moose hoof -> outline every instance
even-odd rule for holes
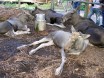
[[[58,67],[55,72],[55,75],[59,76],[60,75],[61,75],[63,69],[59,67]]]
[[[29,55],[33,55],[36,51],[35,50],[31,50],[29,53]]]
[[[20,50],[26,47],[27,47],[27,45],[23,45],[16,48],[19,50]]]

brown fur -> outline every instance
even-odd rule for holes
[[[72,44],[73,46],[76,40],[77,40],[80,35],[80,33],[78,32],[73,32],[70,40],[68,41],[67,42],[67,43],[64,47],[64,49],[70,51],[70,50],[72,46]]]
[[[41,13],[45,14],[45,18],[47,23],[56,23],[60,24],[62,20],[62,16],[64,15],[61,14],[56,12],[56,11],[49,9],[44,10],[36,7],[31,13],[31,14],[35,16],[37,13]]]
[[[31,33],[29,32],[30,30],[29,28],[27,28],[27,23],[29,20],[32,20],[34,17],[30,14],[28,12],[24,11],[21,13],[18,14],[17,17],[12,17],[5,21],[0,23],[0,32],[1,34],[6,34],[7,36],[12,37],[17,35],[20,35],[20,34],[28,34],[28,33]],[[17,33],[16,31],[22,31]],[[22,32],[23,31],[23,32]]]
[[[70,27],[70,25],[73,25],[76,30],[81,32],[85,34],[90,34],[91,36],[89,38],[90,43],[92,43],[92,44],[100,47],[104,47],[104,29],[101,27],[96,25],[93,21],[86,18],[82,17],[76,13],[76,10],[74,10],[70,12],[63,16],[63,23],[66,27]]]

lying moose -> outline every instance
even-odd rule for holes
[[[10,37],[13,37],[17,35],[25,34],[29,34],[30,32],[30,30],[27,26],[27,22],[34,19],[34,18],[28,11],[22,10],[24,11],[20,13],[15,17],[11,17],[8,19],[2,22],[0,22],[0,34],[4,34]]]
[[[58,13],[55,11],[51,9],[44,10],[37,7],[35,7],[35,9],[30,13],[34,16],[39,13],[41,13],[45,14],[45,18],[47,23],[48,23],[55,24],[53,23],[61,24],[62,18],[63,15],[59,13]]]
[[[91,36],[89,38],[89,42],[94,45],[96,46],[103,47],[104,47],[104,31],[103,27],[99,26],[96,25],[92,20],[82,17],[81,16],[77,14],[77,9],[75,10],[71,10],[73,11],[69,12],[63,16],[62,20],[63,24],[67,27],[71,25],[73,25],[76,30],[81,32],[85,34],[90,34]]]
[[[71,31],[72,29],[72,34],[71,32],[67,32],[60,30],[50,33],[49,35],[43,38],[38,41],[36,41],[30,44],[24,45],[18,47],[16,48],[20,50],[27,47],[29,47],[34,46],[38,44],[40,44],[37,48],[33,49],[29,52],[29,55],[32,55],[33,54],[38,50],[42,48],[47,46],[56,45],[61,48],[61,59],[62,61],[59,67],[56,69],[55,74],[56,75],[60,75],[62,73],[63,67],[66,61],[66,57],[64,51],[65,49],[65,53],[66,52],[70,54],[78,55],[83,52],[86,48],[89,42],[87,38],[91,35],[85,34],[83,34],[75,31],[75,30],[72,26]]]

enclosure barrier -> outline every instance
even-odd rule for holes
[[[103,5],[104,5],[104,4],[100,3],[93,2],[95,3],[89,2],[89,0],[85,0],[87,1],[77,1],[85,4],[85,10],[84,17],[87,17],[88,13],[88,5],[90,4]],[[54,10],[54,0],[51,0],[51,9]],[[70,2],[72,1],[75,2],[74,0],[66,0]]]
[[[85,3],[85,12],[84,17],[87,17],[88,13],[88,4],[93,4],[100,5],[104,5],[104,4],[100,3],[93,2],[93,3],[88,1],[88,0],[84,1],[80,1],[78,2]]]

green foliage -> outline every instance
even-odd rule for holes
[[[20,8],[27,9],[33,10],[31,9],[34,9],[37,5],[39,8],[48,9],[50,8],[50,3],[45,4],[41,4],[35,5],[37,4],[30,4],[24,3],[20,5]],[[13,8],[14,7],[15,8],[16,7],[17,9],[18,5],[19,4],[9,2],[5,2],[5,3],[0,4],[0,6],[4,6],[8,8]]]
[[[10,2],[6,2],[4,5],[4,6],[9,8],[13,7],[17,7],[17,4],[14,4]],[[2,3],[2,5],[3,5],[3,4]]]
[[[49,9],[51,5],[50,3],[46,3],[48,4],[39,5],[40,8],[45,9]]]
[[[85,4],[83,2],[80,7],[81,10],[85,10]]]
[[[26,3],[23,4],[22,5],[21,3],[20,8],[26,9],[30,9],[31,10],[35,8],[36,6],[37,5],[33,4],[30,5]]]

